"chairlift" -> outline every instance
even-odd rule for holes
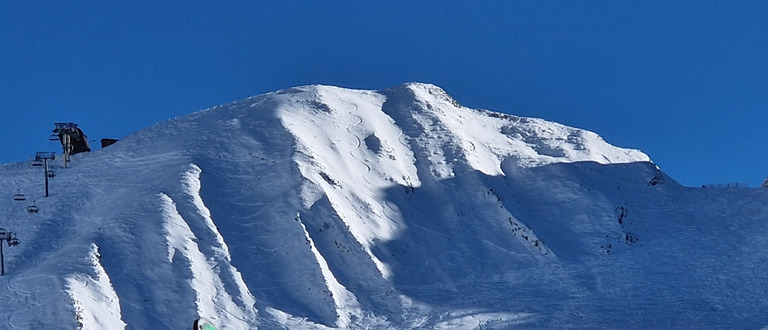
[[[57,134],[53,134],[49,137],[49,141],[60,141],[59,135]]]
[[[44,165],[44,163],[42,159],[37,158],[32,161],[32,166],[39,167]]]
[[[20,193],[20,191],[19,191],[14,195],[13,199],[16,201],[24,201],[26,198],[24,194]]]
[[[33,214],[38,213],[39,211],[39,207],[37,206],[36,205],[34,201],[33,204],[27,207],[27,209],[28,213]]]
[[[48,174],[47,174],[49,178],[54,178],[56,174],[55,173],[53,170],[48,170]]]

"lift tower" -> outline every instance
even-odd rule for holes
[[[32,163],[33,166],[44,166],[45,193],[45,197],[49,197],[49,178],[54,178],[55,174],[51,169],[50,171],[48,164],[48,160],[55,160],[55,152],[38,152],[35,154],[35,158]]]
[[[0,228],[0,275],[4,275],[4,260],[3,245],[6,241],[9,247],[18,245],[19,241],[16,237],[16,233],[10,232],[3,228]]]

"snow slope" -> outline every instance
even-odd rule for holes
[[[189,327],[198,316],[206,317],[220,329],[431,328],[435,329],[524,327],[529,328],[723,328],[756,328],[768,325],[766,293],[768,256],[768,189],[706,189],[682,187],[658,169],[643,152],[611,146],[594,133],[546,121],[462,107],[437,86],[412,83],[381,91],[359,91],[326,86],[305,86],[257,96],[151,126],[97,152],[76,155],[66,170],[57,161],[50,197],[44,199],[42,170],[23,163],[0,166],[1,226],[16,233],[21,245],[5,248],[6,274],[0,280],[0,328],[173,329]],[[40,208],[38,215],[24,211],[33,199]],[[28,196],[24,203],[11,199],[18,189]]]

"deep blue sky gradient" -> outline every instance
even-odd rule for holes
[[[0,4],[0,126],[7,141],[0,146],[0,163],[23,161],[36,151],[59,151],[57,144],[46,140],[55,121],[77,122],[92,140],[121,137],[164,120],[253,95],[304,84],[325,84],[364,89],[383,89],[412,81],[438,84],[463,105],[520,115],[538,117],[597,132],[614,145],[644,150],[665,171],[685,185],[696,186],[706,183],[745,182],[757,187],[768,174],[768,132],[766,125],[768,98],[768,1],[435,1],[323,1],[63,1],[59,2],[5,1]]]

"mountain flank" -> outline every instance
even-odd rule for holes
[[[376,92],[315,85],[291,88],[200,111],[148,127],[98,151],[73,155],[66,169],[55,162],[50,197],[43,197],[41,171],[27,162],[0,166],[2,228],[14,233],[21,244],[4,248],[6,274],[0,277],[0,328],[12,329],[56,328],[107,329],[185,328],[203,316],[219,329],[345,329],[567,328],[759,328],[767,325],[768,290],[768,189],[705,189],[680,186],[640,151],[613,146],[594,133],[544,120],[464,107],[436,85],[411,83]],[[36,214],[25,211],[32,200],[40,209]],[[13,200],[16,193],[24,193],[26,201]]]

